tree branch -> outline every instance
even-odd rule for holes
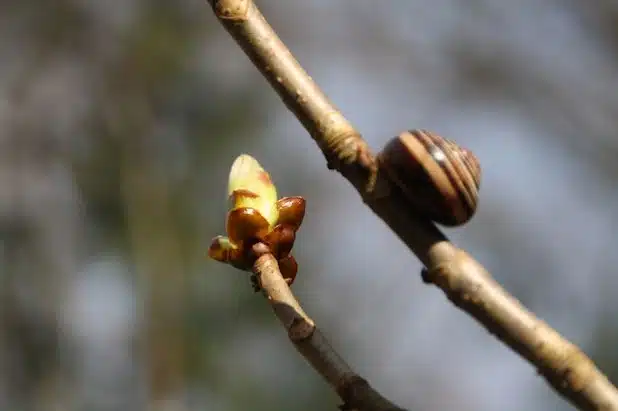
[[[366,380],[353,371],[330,345],[312,320],[303,310],[282,276],[276,259],[268,251],[268,247],[257,243],[254,247],[255,254],[259,256],[254,264],[253,271],[257,278],[258,283],[263,293],[267,298],[277,316],[287,331],[290,340],[296,348],[322,377],[333,387],[344,402],[340,409],[344,410],[373,411],[405,411],[389,401],[372,388]]]
[[[417,256],[428,269],[423,272],[423,280],[438,286],[454,304],[475,318],[493,334],[536,367],[538,371],[557,392],[582,410],[618,410],[618,391],[607,378],[581,350],[535,316],[499,285],[481,265],[466,253],[456,247],[430,222],[422,220],[411,212],[404,199],[390,187],[386,178],[378,173],[375,159],[359,132],[347,121],[302,68],[276,34],[251,0],[208,0],[216,16],[307,130],[323,152],[329,168],[335,168],[356,188],[363,200],[399,237]]]

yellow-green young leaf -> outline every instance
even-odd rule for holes
[[[263,216],[272,228],[277,221],[278,217],[278,210],[276,206],[277,198],[276,188],[271,180],[269,175],[262,167],[256,159],[246,154],[242,154],[233,163],[229,176],[228,193],[233,205],[233,209],[245,207],[254,208]]]

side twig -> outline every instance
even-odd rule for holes
[[[525,308],[495,281],[483,267],[469,255],[456,247],[430,222],[422,220],[410,212],[404,199],[391,189],[385,177],[378,173],[375,159],[362,137],[328,99],[302,68],[273,30],[252,0],[208,0],[216,16],[307,130],[322,151],[329,167],[337,170],[356,188],[363,200],[400,238],[417,256],[428,269],[423,272],[423,279],[440,287],[449,299],[485,326],[489,331],[536,367],[538,371],[558,393],[582,410],[618,410],[618,390],[582,351]]]
[[[305,358],[335,390],[345,404],[339,408],[342,410],[375,411],[406,411],[392,403],[372,388],[368,382],[353,371],[330,345],[312,320],[303,310],[282,276],[276,259],[270,254],[267,246],[258,243],[253,248],[255,254],[259,256],[253,266],[253,271],[257,278],[258,283],[263,293],[268,300],[277,316],[287,331],[290,340],[296,348]]]

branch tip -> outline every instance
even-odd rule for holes
[[[213,8],[216,16],[221,19],[240,22],[247,20],[247,15],[250,7],[253,2],[252,0],[209,0],[209,2]]]

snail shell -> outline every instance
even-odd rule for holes
[[[452,142],[426,130],[414,130],[404,132],[390,141],[378,155],[378,163],[381,170],[385,172],[389,180],[397,186],[416,211],[436,222],[446,226],[456,226],[466,223],[474,214],[477,207],[481,173],[479,161],[472,152]]]

